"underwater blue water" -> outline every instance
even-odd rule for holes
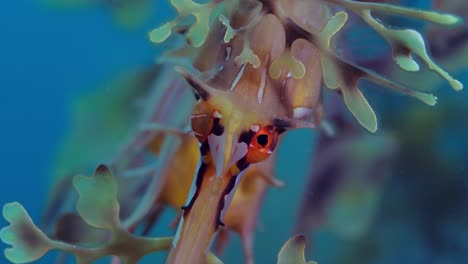
[[[106,8],[72,9],[51,9],[38,1],[20,0],[17,1],[2,1],[0,11],[0,27],[2,28],[0,36],[0,122],[1,126],[0,133],[1,144],[0,153],[1,180],[0,187],[0,204],[15,201],[21,202],[34,220],[39,220],[46,198],[49,179],[61,141],[70,128],[70,104],[75,96],[92,89],[112,76],[137,66],[152,64],[156,49],[151,46],[145,37],[151,25],[146,25],[133,31],[117,28]],[[160,8],[157,20],[162,19],[172,12],[164,12]],[[3,254],[0,254],[0,263],[6,263]],[[0,226],[5,226],[6,222],[1,218]],[[6,246],[2,242],[1,249]]]

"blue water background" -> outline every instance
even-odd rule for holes
[[[96,89],[98,85],[122,72],[153,63],[158,50],[147,41],[146,35],[152,26],[169,17],[174,12],[165,6],[168,10],[154,10],[158,15],[146,25],[134,30],[123,30],[115,25],[110,13],[106,8],[72,9],[56,9],[48,8],[38,1],[20,0],[16,1],[2,1],[0,9],[0,25],[2,29],[0,36],[0,140],[1,144],[0,153],[1,180],[0,187],[0,204],[18,200],[28,211],[33,219],[39,220],[46,200],[49,180],[61,141],[69,130],[71,123],[69,106],[77,95]],[[3,254],[0,254],[0,263],[6,263]],[[1,218],[0,226],[5,226],[6,222]]]

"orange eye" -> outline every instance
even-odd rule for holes
[[[249,163],[256,163],[261,161],[267,158],[272,152],[276,146],[278,133],[270,127],[265,127],[258,130],[252,138],[250,142],[249,149],[245,160]]]

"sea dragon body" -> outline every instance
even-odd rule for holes
[[[273,14],[265,14],[248,30],[242,34],[237,34],[228,44],[212,35],[205,45],[211,48],[210,42],[217,40],[226,51],[222,57],[212,54],[214,62],[219,63],[219,57],[223,62],[219,71],[208,79],[202,80],[184,70],[178,69],[196,93],[198,101],[194,108],[191,120],[193,132],[200,142],[201,162],[194,180],[193,189],[187,199],[177,233],[174,240],[174,248],[169,255],[167,263],[203,263],[209,245],[220,226],[224,226],[223,219],[238,184],[249,164],[263,161],[273,152],[278,142],[279,135],[288,129],[302,127],[314,127],[312,123],[293,119],[294,111],[283,93],[285,88],[293,89],[292,81],[287,81],[287,72],[281,73],[282,67],[278,67],[283,78],[272,79],[268,72],[275,58],[279,58],[286,48],[284,31],[277,29],[282,27],[281,23]],[[317,105],[319,85],[309,88],[316,93],[312,103]],[[312,56],[316,53],[305,50],[306,56]],[[309,72],[313,73],[318,68],[311,68]],[[288,96],[294,95],[294,91],[289,91]],[[204,63],[211,58],[204,57]],[[250,57],[244,56],[250,52]]]
[[[167,263],[202,263],[215,234],[223,223],[224,212],[229,205],[244,170],[252,163],[262,162],[273,152],[280,134],[290,128],[305,127],[315,127],[312,120],[319,125],[323,116],[321,86],[323,80],[327,87],[342,95],[347,106],[359,122],[371,132],[375,132],[377,127],[375,114],[357,86],[359,78],[366,78],[400,92],[414,97],[430,105],[434,105],[436,99],[433,95],[409,89],[347,62],[333,52],[332,38],[344,25],[348,17],[347,13],[339,12],[332,16],[328,4],[342,5],[361,16],[371,26],[378,22],[372,17],[370,10],[379,8],[400,14],[411,15],[411,11],[404,11],[384,5],[359,3],[345,0],[321,1],[244,0],[240,1],[217,1],[200,4],[192,2],[171,2],[181,16],[192,14],[197,18],[196,24],[190,29],[182,26],[178,31],[186,34],[188,43],[195,49],[185,47],[171,54],[177,56],[189,54],[191,62],[188,70],[177,68],[193,89],[198,100],[191,118],[192,131],[200,143],[201,162],[195,177],[192,189],[184,206],[182,216]],[[164,41],[177,26],[177,19],[151,32],[150,37],[155,42]],[[397,51],[409,50],[425,57],[414,43],[394,39],[392,43]],[[375,26],[376,31],[389,38],[398,39],[398,34],[406,34],[410,32],[392,31]],[[457,91],[462,85],[440,69],[435,67],[452,85]],[[211,24],[203,16],[215,18]],[[400,64],[403,69],[410,70],[408,65]],[[433,62],[426,58],[429,65]],[[430,18],[434,23],[438,19]]]

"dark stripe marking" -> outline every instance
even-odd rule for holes
[[[196,188],[195,192],[188,205],[182,206],[181,209],[184,210],[184,216],[186,216],[192,207],[199,194],[203,180],[205,174],[208,166],[208,164],[202,162],[202,163],[197,174],[196,185],[195,189]]]
[[[217,136],[221,136],[224,132],[224,128],[220,123],[220,118],[214,118],[213,121],[212,133]]]
[[[247,168],[250,164],[251,163],[247,163],[246,158],[246,156],[244,156],[244,157],[240,159],[240,160],[236,162],[236,165],[240,172],[241,172]]]
[[[230,178],[229,182],[224,190],[222,195],[218,203],[217,212],[217,216],[215,222],[215,230],[217,230],[219,226],[225,227],[224,226],[226,225],[222,222],[221,217],[221,213],[225,205],[225,198],[232,192],[234,188],[236,183],[237,175],[234,175]]]
[[[208,141],[205,141],[200,147],[200,152],[201,156],[205,156],[208,155],[209,151],[209,148]]]
[[[247,144],[248,145],[250,144],[251,140],[256,133],[257,132],[255,132],[251,130],[243,132],[242,132],[239,137],[239,142],[243,142]]]
[[[277,132],[280,134],[286,131],[288,127],[289,128],[292,127],[291,123],[285,120],[278,118],[274,118],[273,121],[273,125]]]

